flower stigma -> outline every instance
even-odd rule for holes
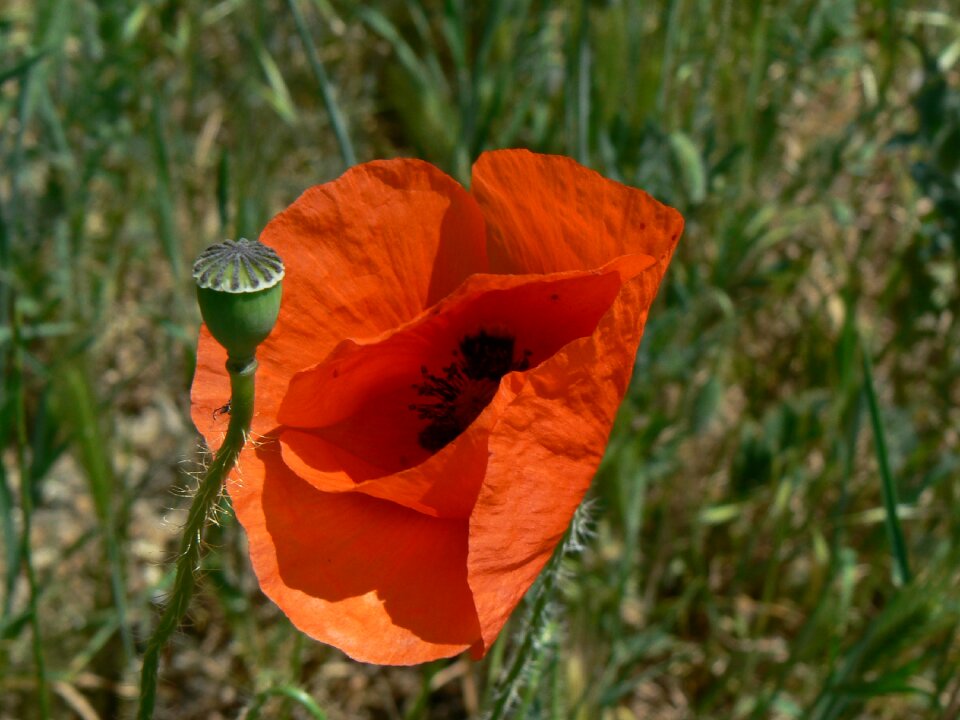
[[[476,419],[496,394],[501,378],[509,372],[529,370],[531,351],[525,349],[520,359],[515,360],[515,338],[511,335],[481,330],[475,334],[465,336],[452,352],[453,361],[437,374],[431,373],[426,366],[421,366],[422,382],[412,384],[420,397],[433,398],[432,402],[412,404],[408,407],[417,413],[419,419],[428,421],[418,436],[418,443],[428,452],[437,452],[454,440]]]

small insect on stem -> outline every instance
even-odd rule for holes
[[[226,414],[230,414],[231,406],[231,402],[229,401],[218,408],[214,409],[212,414],[213,420],[217,420],[220,416]]]

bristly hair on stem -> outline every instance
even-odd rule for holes
[[[560,630],[556,617],[555,591],[558,581],[562,579],[562,561],[565,556],[583,550],[587,539],[592,535],[591,524],[593,503],[588,501],[579,506],[561,543],[554,553],[528,597],[528,608],[513,656],[504,672],[492,697],[491,708],[484,715],[485,720],[499,720],[505,718],[521,697],[521,692],[538,674],[546,665],[558,646]]]
[[[283,262],[272,249],[256,241],[228,240],[203,250],[193,267],[193,276],[197,286],[197,298],[205,324],[212,335],[228,352],[226,368],[230,378],[231,393],[228,405],[230,419],[224,439],[197,487],[183,531],[176,566],[174,584],[159,622],[147,645],[143,660],[138,715],[139,720],[152,719],[155,704],[161,651],[186,614],[197,578],[206,527],[212,522],[226,481],[248,439],[254,410],[256,362],[256,348],[270,334],[278,316],[282,294]]]
[[[193,272],[201,314],[210,334],[227,352],[226,369],[230,377],[231,395],[222,412],[229,412],[229,421],[225,437],[196,489],[183,530],[176,566],[174,584],[159,622],[147,645],[143,658],[138,713],[139,720],[151,719],[155,705],[161,651],[186,614],[197,580],[205,528],[212,522],[226,481],[248,440],[254,411],[256,362],[256,349],[271,332],[279,314],[285,270],[282,260],[273,249],[259,242],[241,238],[237,241],[226,240],[205,249],[194,263]]]
[[[167,604],[156,629],[148,642],[143,660],[138,715],[139,720],[149,720],[153,715],[159,671],[159,660],[161,651],[186,614],[196,582],[196,574],[202,550],[204,530],[208,523],[213,508],[219,501],[225,481],[245,444],[253,413],[256,361],[239,370],[230,370],[232,407],[228,429],[223,442],[197,488],[184,528],[176,564],[175,580]]]

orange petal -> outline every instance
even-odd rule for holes
[[[484,154],[474,167],[473,192],[487,219],[489,258],[493,272],[550,272],[602,266],[615,256],[638,253],[657,259],[655,264],[627,281],[590,338],[577,339],[529,374],[491,433],[487,471],[470,520],[468,575],[484,637],[472,650],[479,656],[486,652],[521,598],[550,557],[585,494],[599,465],[618,407],[626,391],[647,314],[683,227],[682,216],[641,191],[610,181],[566,158],[536,155],[523,151],[500,151]]]
[[[565,532],[599,465],[618,407],[628,385],[645,318],[660,279],[660,267],[653,266],[625,285],[591,337],[576,340],[526,376],[511,405],[504,411],[490,437],[488,468],[470,519],[468,578],[482,628],[482,640],[473,650],[481,657],[493,643],[513,609],[535,580]]]
[[[683,228],[682,218],[675,210],[661,204],[644,192],[610,180],[566,157],[534,154],[524,150],[501,150],[482,154],[473,168],[472,192],[480,206],[487,224],[490,270],[496,273],[548,273],[601,267],[615,257],[631,254],[645,254],[661,260],[664,271]]]
[[[573,340],[590,335],[618,293],[622,281],[655,263],[648,256],[620,258],[601,270],[538,276],[471,276],[457,292],[410,323],[369,343],[344,342],[323,362],[294,376],[278,415],[284,459],[296,473],[324,492],[365,492],[426,513],[446,517],[468,517],[487,463],[487,438],[503,407],[513,397],[490,386],[490,403],[458,437],[438,452],[423,445],[422,435],[429,422],[418,415],[418,381],[460,358],[454,352],[463,338],[488,330],[510,336],[515,358],[522,359],[523,369],[543,362]]]
[[[286,428],[281,431],[280,440],[284,462],[292,471],[315,487],[326,492],[358,492],[384,499],[430,516],[465,519],[470,515],[485,472],[488,452],[487,444],[492,424],[499,412],[498,407],[507,401],[496,398],[476,422],[459,438],[421,464],[387,476],[373,476],[367,480],[357,480],[376,468],[366,468],[356,456],[310,432]]]
[[[342,339],[372,337],[403,324],[455,289],[469,274],[486,271],[484,221],[474,200],[457,182],[429,164],[412,158],[372,162],[354,167],[337,180],[311,188],[267,225],[260,239],[279,253],[286,266],[283,301],[275,330],[258,350],[256,410],[252,431],[263,435],[274,427],[277,410],[292,374],[323,359]],[[223,367],[226,357],[204,328],[200,333],[197,368],[192,389],[193,420],[210,445],[216,447],[227,424],[226,416],[213,417],[229,398],[229,381]]]
[[[619,403],[625,393],[646,315],[682,227],[680,216],[642,193],[606,180],[570,160],[513,150],[484,154],[474,169],[474,194],[486,217],[489,234],[485,250],[484,221],[473,199],[442,173],[418,161],[393,161],[359,166],[337,181],[311,190],[270,224],[262,236],[288,263],[284,305],[275,332],[261,348],[254,432],[269,435],[266,443],[244,452],[237,475],[228,485],[262,588],[303,631],[359,659],[386,664],[408,664],[453,655],[468,647],[483,655],[558,543],[597,468]],[[533,369],[505,374],[491,402],[462,434],[439,451],[416,452],[421,428],[410,420],[410,390],[421,365],[443,369],[444,354],[469,332],[501,322],[529,348]],[[222,352],[202,330],[193,394],[195,422],[213,446],[227,418],[212,418],[229,393]]]
[[[227,484],[238,518],[247,532],[253,566],[263,590],[301,631],[320,641],[334,645],[357,660],[381,664],[413,664],[454,655],[469,647],[479,636],[479,627],[466,579],[466,521],[435,519],[362,494],[323,494],[290,472],[280,460],[277,445],[272,443],[255,450],[249,449],[243,453],[240,476]]]

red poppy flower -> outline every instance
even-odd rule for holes
[[[237,515],[248,533],[251,559],[262,589],[303,632],[366,662],[410,665],[470,650],[482,657],[559,542],[598,467],[619,403],[626,391],[647,313],[682,229],[681,215],[641,191],[610,181],[566,158],[507,149],[483,154],[474,167],[470,193],[430,164],[406,158],[355,166],[336,181],[311,188],[267,225],[260,239],[279,253],[287,266],[282,310],[272,335],[259,347],[254,437],[227,486]],[[224,352],[202,328],[192,395],[194,421],[211,446],[219,445],[227,420],[215,412],[230,396]]]

